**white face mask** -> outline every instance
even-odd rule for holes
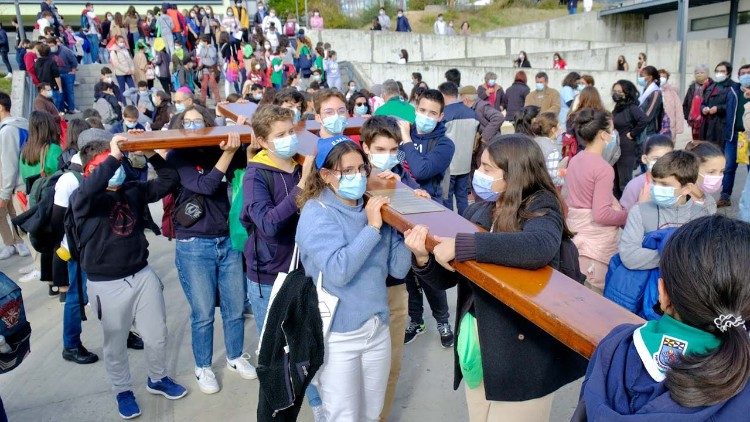
[[[667,84],[667,78],[663,77],[660,77],[660,86],[663,86]]]
[[[727,78],[727,74],[723,72],[717,72],[715,73],[715,77],[714,79],[718,82],[722,82],[726,80]]]

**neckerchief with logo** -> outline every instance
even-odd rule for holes
[[[671,363],[675,362],[684,354],[698,355],[707,353],[715,349],[721,344],[721,340],[714,335],[676,320],[668,315],[665,315],[658,320],[651,320],[633,332],[633,340],[637,351],[643,363],[649,374],[655,381],[660,382],[665,379],[665,374]]]

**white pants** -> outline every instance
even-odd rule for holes
[[[319,390],[329,421],[343,422],[378,421],[379,415],[383,406],[390,368],[391,351],[390,336],[388,326],[382,323],[378,317],[373,317],[357,330],[346,333],[330,333],[325,345],[325,360],[319,372]]]

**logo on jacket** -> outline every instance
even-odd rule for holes
[[[13,327],[19,322],[21,313],[21,299],[13,299],[0,307],[0,320],[3,322],[7,329],[9,329]]]
[[[196,204],[191,203],[187,203],[185,209],[184,208],[184,213],[191,218],[196,219],[200,218],[201,216],[202,211],[201,207]]]
[[[665,335],[664,335],[658,352],[653,356],[654,360],[662,371],[666,371],[672,365],[677,362],[684,353],[688,344],[686,341]]]
[[[116,202],[111,211],[109,217],[109,221],[112,232],[116,235],[126,237],[132,234],[136,223],[135,217],[129,206],[126,202]]]

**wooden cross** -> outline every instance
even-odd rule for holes
[[[644,320],[550,267],[532,271],[472,261],[454,263],[455,270],[530,321],[584,357],[589,358],[600,341],[616,326],[625,323],[643,324]],[[122,151],[134,151],[148,149],[184,148],[217,145],[232,132],[239,132],[242,142],[251,142],[253,130],[243,125],[189,130],[173,130],[148,132],[127,135],[128,140],[121,144]],[[402,233],[417,225],[425,225],[429,228],[428,249],[432,250],[437,243],[434,236],[455,237],[457,233],[474,233],[482,230],[464,218],[447,209],[437,212],[402,215],[387,205],[382,212],[384,221]],[[307,122],[298,124],[299,151],[300,155],[315,155],[318,137],[312,133],[314,124]],[[382,180],[375,177],[368,181],[368,196],[374,191],[409,188],[399,182]],[[230,119],[256,111],[253,103],[223,106],[221,112]],[[359,127],[353,122],[351,134],[359,134]]]

